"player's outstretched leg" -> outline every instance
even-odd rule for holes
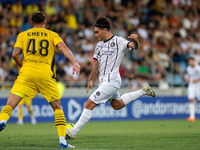
[[[66,139],[74,139],[76,135],[81,129],[90,119],[92,116],[92,114],[93,110],[91,110],[84,108],[83,112],[82,112],[81,116],[78,121],[75,125],[73,129],[68,129],[67,127],[66,132]]]
[[[146,85],[141,89],[144,90],[146,92],[148,96],[156,97],[154,96],[156,96],[154,91],[152,90],[150,86]]]
[[[66,139],[74,139],[76,135],[81,129],[90,119],[92,117],[93,109],[99,104],[96,104],[89,98],[85,105],[85,107],[78,121],[75,125],[73,129],[66,129]]]
[[[9,95],[6,106],[4,106],[1,112],[0,117],[0,131],[1,131],[6,127],[6,123],[10,117],[13,110],[21,100],[22,98],[22,97],[12,93],[10,94]]]
[[[12,111],[13,110],[11,106],[7,105],[2,109],[0,116],[0,131],[1,131],[6,127],[6,123],[9,118],[10,118]]]
[[[155,97],[155,93],[151,88],[151,87],[147,85],[145,86],[141,89],[133,92],[123,94],[121,97],[121,98],[124,103],[124,105],[127,105],[131,102],[137,99],[142,96],[146,95],[150,96]],[[120,109],[124,107],[124,106],[120,108],[119,106],[119,110]]]
[[[68,129],[67,127],[66,132],[66,139],[74,139],[77,133],[75,130],[71,129]]]

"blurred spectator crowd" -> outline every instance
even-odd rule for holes
[[[140,48],[136,51],[127,52],[120,67],[120,73],[123,80],[122,87],[137,88],[142,86],[147,83],[153,86],[157,86],[166,90],[170,86],[181,86],[185,85],[183,77],[187,66],[187,59],[190,55],[195,57],[196,63],[200,63],[200,0],[111,0],[62,0],[50,1],[41,0],[37,5],[34,1],[27,5],[23,5],[22,1],[18,0],[15,3],[7,2],[0,5],[0,84],[13,83],[19,72],[19,68],[12,58],[12,52],[18,33],[31,28],[31,14],[39,10],[45,12],[48,22],[46,28],[51,30],[57,32],[73,53],[81,66],[80,76],[72,75],[72,65],[63,54],[56,50],[55,58],[57,67],[57,80],[64,82],[67,87],[82,87],[86,86],[88,77],[93,65],[93,54],[95,46],[97,42],[94,37],[93,26],[96,20],[100,16],[106,16],[110,18],[113,24],[112,33],[125,38],[132,33],[138,34],[140,43]],[[96,84],[98,84],[98,78],[95,78]]]

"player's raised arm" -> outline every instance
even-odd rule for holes
[[[99,65],[98,61],[95,61],[94,66],[93,64],[93,68],[90,75],[88,81],[86,94],[87,92],[88,94],[89,88],[94,88],[92,86],[92,82],[95,77],[97,74],[99,70]]]
[[[138,49],[139,45],[139,43],[137,34],[130,34],[132,35],[128,36],[128,39],[132,41],[132,42],[129,43],[128,46],[133,49]]]
[[[62,51],[65,56],[70,60],[73,65],[73,73],[74,75],[74,71],[78,76],[80,70],[80,66],[74,57],[72,53],[68,47],[66,46],[64,42],[59,42],[56,46],[58,50]]]
[[[22,49],[18,47],[15,47],[13,51],[12,56],[16,63],[21,67],[22,67],[22,60],[20,56],[21,52],[22,54]]]

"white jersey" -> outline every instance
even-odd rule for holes
[[[200,83],[200,81],[195,83],[193,83],[193,80],[196,79],[200,78],[200,66],[199,65],[195,65],[195,67],[191,68],[193,67],[189,66],[187,68],[187,73],[190,79],[189,84],[190,85],[196,84]]]
[[[195,65],[195,67],[193,68],[190,66],[187,67],[187,74],[190,80],[189,79],[188,92],[188,99],[195,99],[196,96],[199,101],[200,99],[200,81],[199,81],[195,83],[193,83],[193,80],[196,79],[200,78],[200,67],[199,65]]]
[[[93,58],[97,60],[99,63],[99,79],[100,83],[103,82],[108,82],[117,81],[120,85],[121,86],[121,78],[119,72],[119,67],[120,65],[125,52],[125,50],[128,46],[129,41],[121,37],[115,36],[113,36],[113,37],[106,41],[99,41],[97,44],[95,49]]]

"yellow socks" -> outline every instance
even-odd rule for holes
[[[11,106],[7,105],[2,109],[0,116],[0,121],[3,120],[5,120],[7,122],[11,115],[12,111],[13,110]]]
[[[60,137],[64,136],[65,138],[66,134],[66,121],[63,111],[60,109],[56,109],[54,113],[55,113],[55,125],[57,129],[58,135]]]
[[[31,106],[29,111],[31,116],[32,118],[34,116],[32,107]]]
[[[18,120],[22,120],[23,119],[22,114],[23,110],[22,112],[22,108],[19,108],[18,112],[19,110],[19,113]]]

